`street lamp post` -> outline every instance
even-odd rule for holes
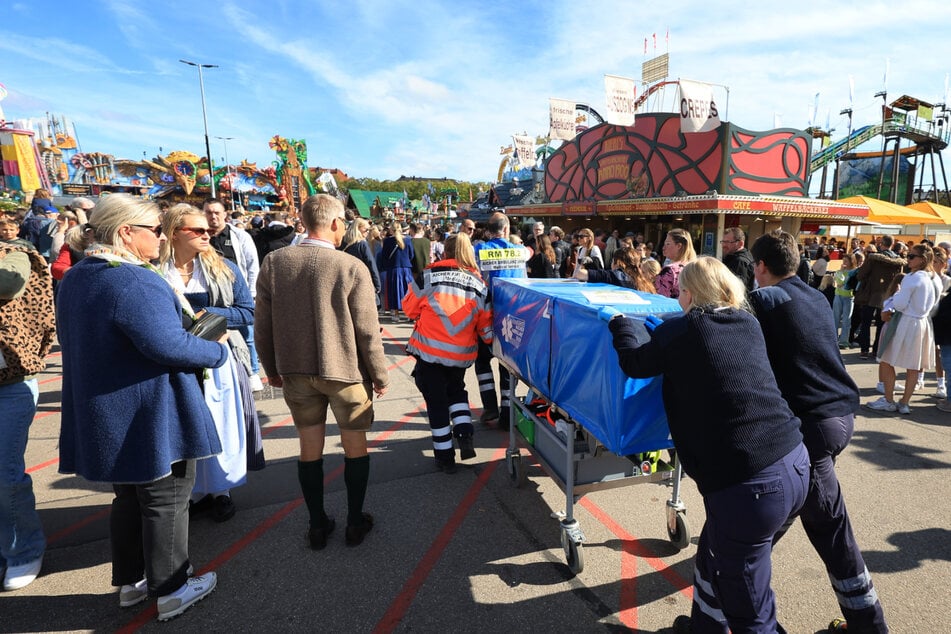
[[[182,59],[179,62],[198,68],[204,129],[204,135],[207,159],[209,164],[210,187],[211,197],[216,197],[216,192],[214,179],[213,160],[210,150],[210,146],[206,111],[202,69],[205,68],[217,68],[217,65],[206,64],[198,63]]]
[[[224,158],[226,165],[226,169],[229,176],[232,176],[232,171],[228,157],[227,145],[227,141],[235,139],[232,137],[227,137],[215,136],[216,139],[223,141],[224,149]],[[230,180],[231,194],[230,196],[231,200],[231,210],[235,211],[236,208],[234,194],[234,181],[233,176]]]

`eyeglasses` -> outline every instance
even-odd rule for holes
[[[730,244],[738,242],[737,240],[720,240],[720,243],[723,244]]]
[[[181,227],[180,230],[183,231],[187,231],[196,235],[197,236],[203,236],[210,233],[210,229],[203,227]]]
[[[161,237],[163,232],[161,225],[154,226],[137,224],[133,224],[129,226],[140,228],[147,229],[153,233],[157,237]]]
[[[909,260],[917,258],[921,258],[924,257],[918,254],[911,253],[910,255],[909,253],[906,259]]]

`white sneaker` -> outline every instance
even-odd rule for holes
[[[897,405],[897,413],[904,415],[910,414],[910,409],[908,404],[903,403],[899,402]]]
[[[889,412],[893,412],[897,411],[896,403],[887,401],[884,397],[877,400],[869,402],[864,405],[865,407],[874,411]]]
[[[893,389],[895,393],[904,391],[904,384],[902,383],[896,382]],[[876,392],[880,394],[884,395],[885,391],[884,390],[884,386],[883,382],[878,382],[876,386]]]
[[[256,374],[252,374],[249,378],[249,382],[252,392],[258,392],[263,391],[264,387],[260,376]]]
[[[916,384],[915,391],[920,391],[924,390],[925,386],[925,382],[924,379],[919,379]]]
[[[209,572],[202,575],[189,578],[185,584],[175,592],[158,598],[157,604],[159,621],[166,621],[181,614],[194,604],[203,599],[215,589],[217,581],[216,573]]]
[[[43,558],[41,557],[33,561],[20,565],[12,566],[8,565],[6,571],[3,584],[3,590],[8,591],[20,589],[32,583],[38,575],[41,569]]]
[[[120,590],[120,607],[124,608],[134,606],[146,600],[148,597],[147,578],[144,578],[135,584],[129,585],[123,585]]]
[[[937,388],[933,396],[934,397],[942,400],[947,399],[947,392],[945,384],[942,381]]]

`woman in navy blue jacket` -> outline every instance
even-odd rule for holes
[[[135,605],[151,596],[158,597],[158,618],[163,621],[176,616],[215,589],[216,574],[188,577],[188,502],[195,475],[195,460],[220,453],[221,446],[197,379],[202,369],[222,366],[229,356],[226,344],[203,340],[185,331],[181,307],[174,291],[149,261],[157,259],[163,236],[156,204],[115,193],[100,200],[89,219],[97,241],[86,250],[86,257],[73,267],[60,286],[58,337],[63,351],[62,420],[60,438],[60,473],[80,475],[90,481],[112,483],[115,491],[111,517],[112,583],[120,587],[120,607]]]
[[[770,587],[772,543],[774,536],[804,503],[809,480],[809,457],[801,439],[800,423],[783,399],[770,366],[762,332],[756,318],[744,309],[746,288],[718,259],[703,257],[685,265],[679,275],[679,299],[684,315],[662,322],[651,316],[647,324],[658,324],[651,334],[643,323],[602,308],[602,317],[607,317],[623,372],[634,379],[663,375],[663,397],[672,439],[685,472],[695,481],[704,500],[707,520],[700,534],[695,565],[696,572],[689,632],[771,632],[782,631],[777,624],[773,592]],[[678,617],[674,627],[683,632],[687,617]]]

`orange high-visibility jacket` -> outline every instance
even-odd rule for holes
[[[414,283],[403,299],[403,311],[410,318],[416,320],[415,327],[407,345],[407,352],[423,361],[454,367],[468,367],[476,361],[479,336],[486,344],[491,343],[493,336],[491,311],[486,304],[487,288],[477,271],[463,268],[453,259],[446,259],[431,265],[423,270],[422,287]]]

